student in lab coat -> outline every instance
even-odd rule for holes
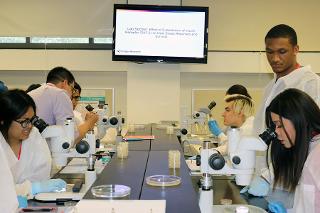
[[[228,127],[236,127],[240,129],[240,135],[250,135],[252,131],[252,127],[254,118],[253,116],[254,110],[254,105],[253,101],[247,91],[246,88],[241,85],[234,85],[229,88],[225,97],[225,110],[222,115],[224,119],[224,125]],[[215,120],[210,120],[208,123],[211,133],[218,137],[222,145],[216,149],[223,155],[227,154],[227,137],[222,131]]]
[[[17,194],[30,197],[40,192],[48,192],[65,188],[66,184],[63,180],[57,179],[50,180],[51,162],[51,155],[47,144],[44,138],[40,134],[37,128],[33,127],[31,120],[35,114],[36,110],[35,104],[32,98],[28,94],[21,90],[10,90],[0,95],[0,104],[1,108],[0,113],[0,145],[4,151],[16,185]]]
[[[0,197],[0,206],[1,212],[8,213],[15,213],[18,208],[18,202],[17,195],[15,189],[15,185],[13,179],[7,160],[5,156],[5,152],[3,150],[1,146],[0,147],[0,163],[1,161],[0,168]]]
[[[320,110],[318,106],[311,97],[301,90],[295,89],[287,89],[274,98],[266,110],[266,121],[268,128],[276,129],[277,139],[271,142],[270,151],[270,157],[274,174],[273,188],[280,187],[294,194],[293,212],[298,213],[302,213],[306,212],[311,213],[320,212],[320,174],[319,170],[320,162]],[[281,204],[272,202],[270,205],[271,212],[285,212],[283,206],[281,209]]]
[[[84,120],[81,113],[80,112],[76,110],[76,106],[78,105],[78,101],[80,100],[81,91],[81,87],[76,81],[74,84],[74,91],[72,95],[71,101],[72,101],[74,117],[75,119],[75,124],[78,126],[84,122]]]
[[[269,105],[273,98],[286,89],[291,88],[296,88],[305,92],[314,99],[314,100],[319,106],[320,102],[320,77],[312,71],[311,66],[302,66],[297,61],[297,55],[299,51],[299,47],[297,43],[297,36],[295,30],[289,26],[284,24],[280,24],[271,28],[265,37],[265,46],[267,59],[274,73],[274,78],[265,88],[262,104],[255,117],[254,124],[253,134],[257,135],[261,133],[265,130],[265,111],[267,106]]]

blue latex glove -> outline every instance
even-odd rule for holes
[[[34,195],[39,193],[48,192],[62,191],[66,189],[66,183],[64,180],[60,179],[51,179],[47,180],[38,182],[33,182],[32,185],[32,194]]]
[[[244,193],[247,192],[255,196],[266,196],[268,193],[270,186],[268,182],[261,177],[259,176],[255,176],[251,182],[249,186],[244,187],[240,192],[240,193]]]
[[[19,208],[26,208],[28,205],[27,197],[18,195],[17,197],[19,205]]]
[[[209,128],[212,134],[216,135],[214,136],[219,136],[222,132],[218,125],[216,120],[210,120],[208,123]]]
[[[287,213],[287,211],[282,202],[276,201],[274,202],[269,202],[268,207],[269,211],[273,213]]]

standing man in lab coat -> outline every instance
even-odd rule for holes
[[[284,24],[276,25],[269,31],[265,37],[265,46],[267,59],[274,73],[274,79],[269,83],[265,89],[262,104],[255,117],[253,134],[256,135],[261,133],[266,129],[265,120],[265,111],[267,106],[268,106],[275,96],[286,89],[291,88],[296,88],[302,90],[312,97],[317,104],[320,105],[320,77],[312,71],[311,66],[302,66],[297,61],[297,55],[299,51],[299,47],[297,43],[297,36],[295,30],[289,26]]]
[[[265,113],[266,109],[274,98],[280,93],[289,88],[295,88],[303,91],[306,93],[320,106],[320,77],[313,72],[310,65],[303,66],[297,62],[297,55],[299,51],[299,47],[297,41],[297,36],[295,30],[291,27],[284,24],[280,24],[271,28],[265,37],[265,44],[267,59],[274,73],[274,79],[265,87],[264,96],[262,100],[262,104],[255,117],[253,131],[253,135],[257,135],[261,133],[266,129],[265,118]],[[256,177],[252,180],[251,184],[242,191],[243,192],[247,191],[251,194],[257,196],[265,196],[268,194],[270,185],[273,181],[273,169],[267,168],[266,160],[265,153],[257,153],[256,170]]]

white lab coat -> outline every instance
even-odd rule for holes
[[[320,213],[320,168],[319,170],[320,164],[320,136],[316,136],[310,144],[310,149],[309,154],[303,168],[302,175],[299,183],[296,189],[295,193],[293,209],[289,212],[300,213]]]
[[[288,209],[288,213],[320,213],[320,172],[319,168],[320,164],[320,135],[318,135],[312,139],[312,142],[310,142],[309,153],[305,163],[299,183],[295,190],[294,195],[293,208],[292,205],[292,195],[285,191],[279,187],[276,187],[276,191],[274,192],[270,189],[267,197],[265,198],[269,201],[279,201],[283,202],[286,207],[291,207]],[[271,183],[273,183],[274,175],[273,168],[271,162],[269,162],[270,168],[263,170],[262,176],[266,179]],[[269,186],[272,187],[272,184]]]
[[[254,118],[255,117],[251,116],[249,117],[248,117],[239,129],[240,131],[240,136],[250,136],[252,132]],[[228,145],[227,136],[223,133],[222,132],[219,136],[220,141],[221,140],[224,140],[224,143],[220,146],[216,148],[222,155],[226,155],[228,151]],[[222,134],[224,135],[221,135]]]
[[[274,78],[265,88],[264,95],[261,103],[262,103],[255,117],[253,130],[252,135],[258,135],[264,131],[266,127],[265,122],[265,111],[273,99],[280,93],[289,88],[294,88],[299,89],[305,92],[312,97],[315,102],[320,106],[320,77],[312,71],[310,65],[302,67],[295,70],[287,75],[280,78],[276,81],[276,75]]]
[[[21,152],[19,161],[9,145],[5,140],[1,140],[1,145],[6,153],[6,157],[8,161],[16,186],[17,194],[27,196],[31,195],[31,182],[46,180],[50,179],[51,165],[51,156],[49,148],[44,138],[42,137],[37,128],[33,127],[28,138],[22,142]]]
[[[0,206],[1,212],[6,213],[15,213],[18,208],[18,204],[17,195],[15,189],[15,185],[13,179],[6,157],[5,158],[5,153],[1,145],[0,147],[0,163],[1,161],[0,168]],[[0,141],[4,140],[4,139],[1,133],[0,136]]]
[[[299,89],[305,92],[312,97],[315,102],[320,106],[320,77],[312,71],[310,65],[304,67],[300,67],[287,75],[280,78],[277,81],[275,75],[274,78],[266,87],[264,92],[264,96],[261,103],[262,103],[255,117],[253,126],[253,130],[252,135],[257,136],[261,133],[266,129],[265,120],[265,113],[266,109],[274,98],[280,93],[289,88],[294,88]],[[257,152],[256,167],[257,175],[260,175],[262,169],[266,168],[267,166],[265,159],[266,153],[264,152]]]

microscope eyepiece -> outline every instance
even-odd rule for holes
[[[90,112],[94,110],[94,109],[89,103],[85,108]]]
[[[212,103],[211,101],[209,105],[208,104],[208,109],[211,110],[216,106],[216,103],[213,99]]]
[[[31,120],[32,125],[36,127],[39,131],[41,134],[44,130],[44,128],[45,130],[47,126],[49,126],[46,122],[37,116],[36,115],[32,117]]]
[[[277,135],[275,131],[273,129],[269,128],[267,128],[264,132],[259,135],[260,138],[269,146],[269,145],[273,139],[274,140],[277,139]]]

